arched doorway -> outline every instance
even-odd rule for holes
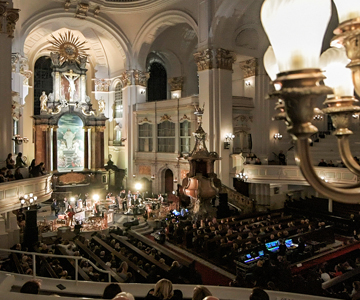
[[[84,136],[83,123],[80,117],[76,115],[72,114],[65,114],[59,119],[58,124],[57,148],[58,150],[58,167],[58,171],[83,170],[84,166]]]
[[[165,172],[165,193],[169,194],[168,195],[172,193],[173,189],[173,172],[169,169],[168,168]]]

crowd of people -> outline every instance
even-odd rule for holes
[[[0,169],[0,183],[16,180],[20,180],[25,178],[21,172],[21,168],[25,168],[28,167],[29,177],[37,177],[45,174],[45,165],[43,161],[36,166],[35,159],[33,159],[29,167],[27,165],[25,161],[21,152],[19,152],[15,160],[12,158],[12,154],[10,152],[8,155],[5,162],[6,166]]]
[[[183,300],[183,295],[182,291],[173,287],[173,283],[169,280],[165,279],[161,279],[155,283],[154,288],[150,289],[144,299],[147,300]],[[122,289],[120,285],[116,283],[110,283],[105,287],[102,295],[102,299],[119,300],[135,300],[135,296],[130,293],[122,291]],[[192,300],[218,300],[220,299],[214,296],[206,286],[196,285],[193,290]],[[32,279],[24,283],[20,290],[20,293],[33,294],[40,294],[41,290],[41,281]],[[253,288],[249,296],[249,300],[270,300],[268,293],[264,290],[260,288]]]

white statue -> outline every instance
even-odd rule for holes
[[[101,100],[98,100],[98,104],[99,108],[98,107],[99,113],[100,114],[104,114],[105,110],[105,101],[103,99],[99,99]]]
[[[73,145],[72,146],[73,142],[73,141],[76,135],[76,133],[74,133],[69,129],[67,129],[67,130],[63,136],[63,139],[67,140],[66,141],[66,145],[68,150],[72,149]]]
[[[46,94],[45,95],[45,91],[43,91],[41,96],[40,97],[40,101],[41,111],[47,111],[47,102],[48,98]]]
[[[68,80],[69,84],[69,86],[68,91],[70,95],[70,99],[68,100],[72,101],[74,100],[73,98],[76,91],[75,81],[81,76],[77,74],[74,74],[72,70],[71,70],[67,73],[63,73],[64,77]]]

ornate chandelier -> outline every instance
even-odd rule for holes
[[[280,99],[277,107],[280,112],[274,119],[284,120],[287,126],[287,130],[292,136],[296,144],[296,160],[306,180],[320,193],[334,200],[345,203],[358,203],[360,194],[360,183],[343,187],[335,187],[318,177],[311,163],[309,145],[309,137],[319,130],[312,124],[316,100],[320,96],[327,95],[323,112],[330,115],[335,129],[334,134],[337,138],[341,158],[348,169],[356,175],[360,176],[360,166],[356,163],[350,150],[349,137],[352,133],[349,127],[353,115],[360,113],[360,107],[355,105],[357,101],[354,97],[354,89],[360,96],[360,0],[334,0],[339,16],[339,25],[334,32],[335,36],[332,41],[330,49],[320,55],[324,34],[331,16],[331,0],[264,0],[261,11],[261,21],[272,46],[264,56],[264,65],[275,86],[276,91],[271,94]],[[319,84],[323,79],[326,85]],[[326,70],[326,79],[322,70]]]

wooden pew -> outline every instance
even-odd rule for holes
[[[91,258],[100,266],[105,270],[110,272],[110,275],[118,282],[124,282],[124,280],[114,271],[108,265],[93,252],[91,250],[78,240],[75,241],[75,242],[77,246],[81,249]]]
[[[88,275],[79,267],[78,268],[78,272],[83,279],[87,281],[92,281]],[[74,270],[76,270],[75,265],[76,261],[73,259],[67,258],[67,259],[69,262],[74,268]],[[64,255],[68,255],[63,247],[57,246],[57,249]]]
[[[49,263],[46,258],[47,257],[40,256],[40,259],[45,266],[46,269],[49,274],[52,278],[59,278],[57,274],[56,274],[54,270]]]
[[[24,274],[24,271],[19,261],[19,259],[17,255],[17,253],[12,253],[11,255],[18,273],[20,274]]]
[[[156,259],[134,246],[130,243],[123,237],[117,235],[113,233],[110,235],[125,246],[130,249],[145,260],[150,262],[155,265],[162,270],[166,272],[170,271],[170,267],[157,261]]]
[[[165,247],[151,240],[136,232],[130,229],[127,233],[143,243],[147,245],[152,248],[154,248],[159,251],[166,256],[172,259],[177,261],[182,265],[188,267],[192,262],[193,261],[182,257],[181,257],[172,251],[171,251]]]
[[[113,248],[98,237],[94,235],[93,240],[95,241],[117,257],[122,261],[123,261],[127,262],[128,266],[137,273],[139,274],[146,279],[148,277],[148,273],[143,270],[144,269],[139,268],[136,264],[131,261],[126,257],[117,251]]]

